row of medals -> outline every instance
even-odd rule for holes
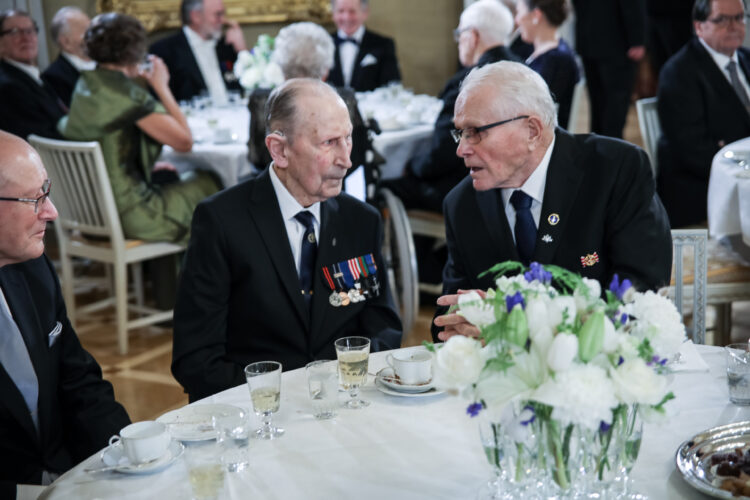
[[[329,297],[329,302],[333,307],[347,306],[351,303],[357,303],[366,300],[365,293],[362,291],[360,283],[356,283],[354,288],[351,289],[347,292],[343,291],[333,291]]]

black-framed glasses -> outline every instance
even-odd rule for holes
[[[43,193],[40,197],[36,198],[22,198],[0,197],[0,201],[11,201],[29,203],[34,203],[34,214],[38,213],[40,204],[44,205],[44,203],[48,198],[50,194],[51,181],[48,179],[44,181],[44,182],[41,188]]]
[[[460,36],[462,33],[471,29],[473,28],[469,27],[465,27],[463,28],[457,28],[453,30],[453,37],[455,42],[459,42]]]
[[[724,28],[729,26],[731,22],[738,24],[746,24],[747,15],[745,13],[741,13],[736,15],[731,16],[727,15],[720,15],[712,19],[708,19],[706,20],[720,27]]]
[[[458,144],[462,138],[471,144],[478,144],[481,140],[480,133],[489,129],[503,125],[517,120],[529,118],[531,115],[521,115],[513,118],[500,121],[479,127],[471,127],[463,129],[454,129],[450,132],[454,141]]]
[[[16,27],[1,31],[0,32],[0,36],[4,36],[9,35],[15,37],[22,35],[37,35],[39,30],[37,26],[33,26],[29,28],[18,28]]]

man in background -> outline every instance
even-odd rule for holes
[[[63,7],[53,17],[50,27],[50,33],[53,39],[60,49],[60,53],[54,62],[49,65],[41,75],[42,79],[52,88],[65,105],[69,107],[73,91],[81,71],[94,69],[96,64],[87,56],[83,39],[84,34],[90,23],[90,19],[83,11],[76,7]]]
[[[352,87],[356,92],[369,91],[393,82],[399,82],[401,78],[393,40],[366,29],[364,24],[369,14],[368,0],[331,0],[332,16],[338,30],[332,34],[336,47],[334,63],[327,80],[330,85]]]
[[[130,422],[126,411],[115,401],[111,384],[103,379],[99,365],[82,347],[68,319],[59,283],[53,265],[43,253],[46,224],[58,216],[50,197],[50,183],[39,156],[23,139],[0,131],[0,266],[0,414],[0,498],[15,498],[16,484],[48,484],[61,474],[106,445],[109,438]]]
[[[42,80],[36,62],[38,51],[38,28],[35,22],[24,10],[7,10],[0,12],[0,53],[3,58],[0,62],[0,129],[24,138],[33,133],[47,138],[61,138],[56,126],[60,119],[68,110],[51,87]]]
[[[150,52],[162,58],[169,70],[170,76],[169,86],[177,101],[186,100],[205,92],[217,103],[225,103],[227,99],[227,90],[240,90],[240,85],[233,71],[233,67],[239,52],[247,48],[241,28],[236,21],[227,20],[225,16],[226,11],[222,0],[182,0],[181,6],[182,28],[178,33],[154,43],[150,48]]]

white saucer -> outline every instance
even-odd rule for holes
[[[166,453],[154,461],[146,464],[131,464],[125,454],[122,446],[120,442],[115,443],[107,447],[101,452],[100,457],[105,466],[116,466],[115,471],[127,474],[151,474],[163,470],[176,460],[184,452],[184,446],[178,441],[172,440]]]
[[[396,393],[399,395],[411,395],[425,393],[431,390],[434,395],[434,387],[431,382],[417,385],[408,385],[393,381],[392,378],[395,374],[392,368],[387,367],[380,370],[376,375],[376,388],[379,384],[390,391],[386,393]]]
[[[157,418],[156,422],[166,423],[173,438],[180,441],[202,441],[214,439],[219,435],[213,427],[212,417],[237,416],[242,416],[243,410],[235,406],[224,404],[198,404],[184,407],[164,414]]]
[[[386,386],[382,380],[379,377],[375,379],[375,387],[380,391],[391,396],[415,398],[426,397],[442,394],[445,391],[438,390],[433,387],[423,392],[405,392],[393,390]]]

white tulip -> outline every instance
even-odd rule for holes
[[[548,366],[555,372],[561,372],[566,370],[570,367],[578,352],[578,339],[574,334],[567,332],[557,334],[550,346],[546,357]]]

